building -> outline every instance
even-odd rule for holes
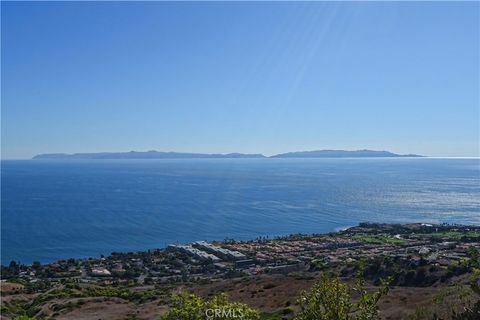
[[[109,276],[111,275],[110,271],[103,267],[97,266],[93,267],[92,268],[92,272],[91,272],[93,276]]]
[[[209,259],[213,261],[213,262],[217,262],[221,260],[221,259],[214,255],[192,247],[191,245],[178,245],[172,244],[168,246],[169,249],[182,251],[198,259],[203,260],[207,260]]]
[[[217,246],[215,246],[205,241],[197,241],[193,243],[197,247],[214,254],[225,259],[234,260],[245,260],[247,257],[243,254],[237,251],[235,251],[227,249]]]

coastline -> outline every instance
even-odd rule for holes
[[[412,222],[402,223],[389,223],[367,222],[360,222],[360,224],[337,227],[330,231],[317,233],[294,233],[279,235],[260,235],[255,238],[243,239],[225,238],[224,240],[212,239],[206,241],[214,244],[218,246],[228,245],[230,243],[250,243],[260,241],[274,241],[299,237],[303,238],[335,236],[354,231],[363,226],[374,226],[387,229],[401,227],[416,227],[439,228],[456,229],[454,228],[465,229],[470,229],[477,230],[480,234],[480,225],[474,225],[451,223]],[[152,248],[147,248],[139,250],[129,251],[114,251],[109,254],[105,253],[97,256],[85,256],[79,257],[71,256],[68,258],[58,259],[39,263],[42,265],[48,265],[68,261],[66,260],[83,261],[99,260],[116,255],[144,254],[149,252],[167,250],[169,246],[176,245],[189,245],[188,241],[184,243],[174,242]],[[25,266],[31,266],[39,261],[34,261],[31,263],[22,264],[21,261],[13,260]],[[10,261],[6,263],[1,262],[0,266],[6,267]],[[192,243],[206,240],[198,239],[191,242]]]
[[[291,319],[287,315],[299,311],[294,303],[304,290],[310,289],[323,273],[338,274],[345,283],[355,282],[361,269],[369,288],[378,288],[384,279],[390,279],[390,294],[380,305],[381,314],[392,319],[402,319],[416,312],[417,307],[429,308],[436,313],[452,312],[449,304],[436,305],[431,302],[441,293],[453,303],[457,297],[447,290],[453,285],[469,293],[469,282],[480,263],[480,226],[418,223],[402,224],[361,223],[343,231],[318,234],[293,234],[288,236],[241,241],[230,239],[214,242],[196,242],[185,245],[172,245],[167,248],[140,252],[116,253],[96,259],[70,259],[48,264],[19,265],[14,263],[1,267],[2,314],[11,320],[23,314],[40,318],[62,317],[74,320],[95,311],[95,317],[109,319],[120,309],[129,314],[144,314],[143,319],[155,319],[171,307],[172,294],[180,292],[192,292],[202,297],[209,297],[225,292],[236,301],[245,303],[261,311],[264,319]]]
[[[30,263],[25,263],[18,259],[11,259],[8,261],[2,259],[0,266],[7,267],[12,260],[21,265],[30,266],[35,262],[39,262],[43,265],[47,265],[57,263],[61,261],[71,260],[80,261],[97,260],[103,257],[108,257],[115,253],[119,254],[142,253],[159,250],[164,250],[168,248],[168,246],[173,244],[180,245],[187,245],[190,243],[197,241],[206,241],[220,245],[226,241],[243,242],[249,242],[256,241],[259,239],[265,239],[270,240],[283,239],[298,235],[310,237],[317,236],[324,236],[334,234],[340,234],[356,227],[362,224],[387,225],[398,225],[396,226],[407,225],[427,224],[436,225],[446,225],[464,227],[470,226],[476,228],[480,228],[480,225],[474,225],[450,223],[437,223],[429,221],[430,222],[415,222],[393,223],[365,222],[361,222],[357,224],[346,225],[333,228],[329,231],[314,233],[304,233],[300,232],[281,234],[267,234],[259,235],[255,237],[235,238],[226,237],[222,240],[218,238],[200,239],[195,239],[189,242],[181,242],[177,241],[171,242],[166,242],[162,245],[153,246],[149,248],[142,248],[131,250],[114,250],[110,252],[99,253],[98,255],[83,255],[77,256],[71,255],[65,258],[49,259],[32,259]]]

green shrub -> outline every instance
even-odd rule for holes
[[[224,320],[235,318],[239,318],[245,320],[259,320],[260,316],[259,312],[245,304],[236,302],[231,302],[225,294],[221,294],[209,299],[204,299],[194,294],[187,293],[173,294],[170,310],[160,318],[163,320],[205,320],[209,319]]]
[[[355,287],[350,288],[337,277],[332,277],[322,273],[319,280],[312,289],[303,293],[299,301],[301,309],[300,313],[296,316],[295,320],[348,320],[355,319],[364,320],[379,319],[377,303],[381,297],[388,292],[388,285],[383,281],[382,288],[373,293],[369,293],[365,290],[365,286],[363,278],[363,272],[360,272]],[[358,302],[354,303],[351,295],[351,291],[355,291],[360,296]]]

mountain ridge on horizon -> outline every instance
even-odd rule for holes
[[[193,159],[236,158],[355,158],[378,157],[424,157],[416,154],[405,154],[407,155],[398,154],[387,151],[379,151],[363,149],[364,150],[320,150],[292,152],[282,153],[270,156],[266,156],[262,154],[254,154],[232,153],[223,154],[217,153],[191,153],[154,151],[156,150],[144,151],[114,152],[84,153],[75,153],[71,154],[63,153],[52,153],[35,155],[32,160],[51,159],[116,159]]]

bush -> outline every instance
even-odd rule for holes
[[[209,319],[224,320],[235,318],[239,318],[245,320],[260,320],[260,313],[254,309],[245,304],[236,302],[231,302],[225,294],[221,294],[209,299],[204,299],[194,294],[186,293],[172,295],[171,309],[166,314],[161,317],[162,320],[205,320]]]
[[[299,301],[301,308],[301,312],[297,315],[296,320],[344,320],[359,319],[363,320],[372,319],[379,319],[377,302],[382,296],[388,292],[388,285],[383,281],[383,287],[379,290],[373,293],[368,293],[364,287],[363,272],[360,272],[355,287],[351,289],[337,277],[330,277],[325,274],[321,274],[320,279],[311,290],[303,293]],[[352,290],[357,292],[360,296],[359,301],[354,304],[351,294]]]

